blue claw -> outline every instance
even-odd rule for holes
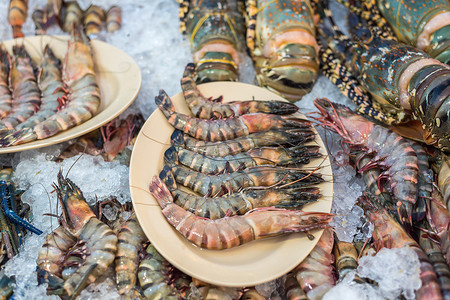
[[[9,194],[10,199],[13,207],[15,207],[15,194],[12,189],[11,185],[4,181],[0,181],[0,199],[1,207],[6,217],[16,224],[19,225],[32,232],[39,235],[43,233],[43,232],[26,221],[17,215],[14,210],[10,209],[8,202],[8,198],[7,195]]]

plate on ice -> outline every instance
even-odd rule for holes
[[[125,110],[135,99],[140,89],[141,83],[141,75],[140,70],[135,61],[127,54],[123,51],[113,46],[98,40],[91,41],[93,51],[97,81],[101,91],[102,102],[98,112],[93,118],[75,127],[48,138],[10,147],[0,148],[0,154],[28,150],[48,146],[66,141],[85,134],[96,129],[112,120]],[[44,47],[49,44],[56,56],[62,60],[64,59],[67,43],[69,36],[34,36],[2,42],[11,54],[13,45],[23,43],[25,47],[35,62],[38,63],[42,55]]]
[[[149,191],[149,184],[153,176],[159,174],[163,167],[163,153],[170,145],[170,136],[173,130],[160,110],[156,110],[145,123],[138,136],[132,154],[130,166],[130,187],[133,204],[139,221],[143,229],[150,241],[165,258],[178,269],[191,276],[209,283],[224,286],[251,286],[275,279],[291,270],[305,258],[317,243],[322,231],[313,231],[315,239],[311,241],[302,233],[298,233],[261,240],[251,242],[242,246],[225,250],[210,250],[202,249],[190,243],[170,225],[162,214],[159,206]],[[284,99],[265,89],[248,84],[232,82],[213,82],[199,85],[199,88],[204,95],[216,97],[223,95],[225,101],[250,99],[254,98],[263,100],[276,99]],[[331,178],[332,174],[329,160],[321,158],[313,161],[304,168],[313,168],[319,165],[325,166],[320,171],[324,176],[326,182],[320,185],[323,196],[318,202],[305,206],[305,211],[331,212],[333,186]],[[181,93],[171,97],[177,111],[182,113],[189,114],[188,108]],[[326,151],[322,141],[318,135],[316,141],[320,145],[322,154],[327,157]]]

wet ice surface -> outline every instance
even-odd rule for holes
[[[23,201],[31,204],[34,215],[34,224],[45,232],[42,236],[28,235],[21,249],[20,254],[6,264],[5,270],[8,275],[16,275],[17,286],[15,290],[15,299],[35,299],[45,296],[45,286],[38,286],[35,273],[37,253],[46,235],[57,227],[57,219],[42,215],[45,213],[60,213],[56,205],[56,197],[51,184],[56,181],[56,175],[61,168],[66,175],[70,168],[69,176],[82,190],[91,204],[96,198],[101,199],[112,194],[118,197],[120,201],[129,201],[128,176],[128,168],[117,163],[103,162],[101,158],[96,158],[84,155],[75,163],[76,158],[67,159],[62,163],[56,163],[50,160],[57,157],[61,150],[61,146],[52,146],[46,148],[9,155],[0,155],[0,165],[15,167],[14,180],[24,190]],[[105,9],[115,4],[119,4],[123,11],[123,27],[113,34],[102,33],[97,37],[121,49],[134,58],[142,72],[142,86],[139,94],[131,109],[139,109],[146,119],[155,109],[154,98],[162,87],[171,96],[181,91],[179,82],[186,64],[192,60],[188,41],[179,34],[178,27],[178,4],[173,0],[137,0],[131,1],[105,0],[87,1],[79,1],[82,8],[87,8],[92,1]],[[348,165],[337,135],[318,128],[330,154],[334,175],[334,199],[332,211],[336,216],[333,224],[340,240],[351,241],[357,232],[357,228],[363,225],[361,220],[362,212],[354,203],[362,190],[362,181],[355,176],[355,171]],[[320,76],[312,92],[296,103],[305,114],[316,111],[312,101],[319,96],[354,107],[352,103],[325,77]],[[112,285],[110,281],[106,280],[97,286],[93,285],[82,293],[81,298],[88,299],[117,299],[117,290],[105,288]],[[5,40],[12,39],[11,30],[7,20],[7,12],[9,1],[0,1],[0,39]],[[372,295],[369,287],[340,286],[334,292],[330,292],[327,296],[336,298],[341,295]],[[250,58],[244,54],[240,77],[241,81],[248,83],[254,83],[254,72]],[[282,282],[279,280],[256,286],[259,292],[278,300],[279,294],[273,289]],[[23,28],[25,35],[31,37],[34,33],[34,26],[30,16]],[[29,16],[34,8],[45,6],[46,0],[29,0]],[[64,34],[56,27],[51,27],[48,34]],[[367,234],[360,236],[362,240]],[[333,4],[335,8],[340,6]]]
[[[353,281],[354,273],[350,273],[324,296],[323,300],[334,300],[347,299],[351,300],[378,299],[396,299],[402,296],[408,299],[415,299],[414,291],[420,288],[421,284],[419,273],[420,271],[420,263],[417,254],[408,246],[403,248],[393,249],[383,248],[374,256],[365,256],[360,258],[358,268],[356,274],[361,278],[366,278],[374,281],[378,284],[372,285],[367,283],[360,284]]]

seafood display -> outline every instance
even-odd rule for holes
[[[195,117],[204,119],[236,117],[247,114],[256,113],[285,114],[291,114],[297,112],[298,108],[296,105],[282,101],[254,101],[235,101],[224,103],[221,98],[212,100],[204,97],[198,89],[194,79],[195,75],[195,65],[191,63],[186,65],[181,83],[181,87],[188,106]]]
[[[444,63],[448,64],[450,60],[450,50],[446,42],[449,36],[450,20],[450,6],[448,1],[406,1],[402,2],[397,0],[358,1],[353,5],[349,5],[344,1],[341,2],[370,23],[370,20],[377,20],[376,26],[382,28],[384,33],[388,31],[384,24],[389,24],[396,38],[401,42],[412,45]]]
[[[238,81],[238,70],[241,59],[241,52],[244,51],[245,35],[243,9],[243,2],[238,0],[210,0],[206,1],[200,0],[180,0],[180,10],[179,14],[180,18],[180,31],[188,37],[193,55],[193,59],[196,67],[197,75],[196,81],[199,83],[213,81]]]
[[[48,0],[46,6],[42,8],[37,8],[33,11],[32,18],[35,25],[35,34],[38,35],[46,34],[46,31],[51,27],[55,25],[59,25],[64,32],[71,32],[75,28],[82,26],[86,35],[91,36],[98,35],[104,28],[111,33],[120,29],[122,20],[122,11],[120,7],[116,5],[112,6],[106,11],[98,5],[92,4],[84,11],[80,6],[77,0],[72,0],[67,1],[59,0]]]
[[[0,299],[45,298],[45,294],[64,299],[322,299],[356,297],[371,299],[450,299],[450,200],[448,104],[448,3],[387,0],[337,0],[350,8],[348,37],[333,23],[343,15],[327,10],[328,1],[240,0],[187,0],[126,3],[103,10],[100,2],[52,0],[10,1],[4,6],[5,25],[17,37],[29,34],[31,22],[24,23],[28,13],[34,22],[37,34],[53,33],[50,27],[56,25],[71,33],[67,51],[56,46],[63,38],[42,36],[38,47],[26,38],[0,44],[0,147],[14,152],[14,146],[44,139],[98,116],[124,78],[99,87],[102,75],[125,71],[121,68],[105,69],[93,59],[89,35],[123,46],[139,58],[146,84],[135,107],[93,131],[50,148],[0,156]],[[225,83],[234,93],[207,88],[220,85],[209,81],[239,81],[247,68],[252,68],[255,83],[278,94],[271,98],[248,93],[243,83]],[[146,44],[148,30],[164,31],[176,22],[164,52],[153,45],[162,41],[157,37]],[[178,24],[185,37],[185,48],[192,51],[193,57],[184,57],[176,50]],[[383,258],[381,266],[368,259],[399,248],[409,250],[396,258]],[[355,112],[346,106],[331,84],[337,85],[358,105]],[[142,141],[157,146],[135,159]],[[172,98],[170,77],[182,79],[174,84],[182,91]],[[239,279],[221,282],[213,272]],[[266,271],[273,270],[271,280],[257,275]],[[168,17],[171,9],[179,13],[180,20]],[[144,126],[144,118],[156,107],[155,112]],[[397,285],[395,297],[385,289]],[[399,260],[399,272],[391,266],[394,260]],[[127,23],[122,33],[122,9]],[[97,59],[104,51],[94,46]],[[169,251],[157,236],[169,242]],[[274,259],[280,268],[265,263]],[[166,69],[158,68],[163,56]],[[180,263],[180,258],[189,262],[189,267]],[[155,88],[167,85],[167,92]],[[374,277],[383,276],[389,284]],[[131,167],[142,164],[138,172]]]
[[[223,119],[199,119],[176,112],[171,100],[164,90],[160,90],[159,95],[154,99],[157,105],[164,114],[171,125],[195,138],[206,141],[214,142],[228,140],[248,135],[252,133],[262,132],[276,129],[280,130],[301,129],[307,130],[311,128],[310,121],[294,115],[276,115],[260,113],[256,113]]]
[[[319,47],[316,39],[316,35],[313,8],[309,0],[296,1],[278,0],[274,1],[266,0],[248,0],[246,10],[247,34],[247,45],[254,61],[258,84],[280,94],[285,98],[293,102],[297,101],[304,95],[310,92],[316,80],[319,69]]]
[[[386,179],[389,183],[393,195],[397,202],[397,206],[398,214],[402,221],[412,223],[412,218],[413,208],[416,203],[418,190],[417,185],[417,180],[419,169],[417,156],[415,152],[408,141],[397,134],[385,128],[375,124],[358,115],[343,105],[330,102],[328,99],[317,99],[313,102],[319,110],[322,116],[320,120],[324,125],[334,130],[345,139],[343,140],[352,147],[357,147],[375,155],[366,165],[362,166],[360,170],[368,169],[375,165],[381,166],[387,170],[379,176],[378,181]]]
[[[281,209],[267,208],[255,209],[242,216],[236,216],[213,220],[198,217],[180,207],[173,202],[173,198],[170,192],[161,180],[155,176],[150,186],[150,191],[158,202],[162,209],[162,213],[167,219],[183,236],[196,245],[203,248],[218,250],[232,248],[254,240],[277,235],[284,233],[306,231],[319,228],[325,228],[332,218],[332,214],[324,213],[295,211]]]
[[[25,22],[27,17],[28,7],[28,0],[10,0],[8,15],[9,24],[11,25],[13,34],[13,38],[23,37],[24,35],[22,31],[22,27]]]
[[[327,19],[332,23],[331,29],[325,26],[321,28],[322,35],[327,45],[321,57],[325,72],[332,82],[338,85],[348,97],[352,99],[358,106],[358,112],[389,125],[397,125],[390,127],[401,135],[433,145],[444,151],[448,152],[450,147],[449,124],[449,105],[448,98],[449,66],[431,57],[422,51],[411,46],[399,43],[394,40],[381,38],[379,34],[360,26],[354,26],[353,38],[344,35],[334,23],[329,11]]]
[[[34,75],[31,59],[23,46],[14,47],[15,58],[11,67],[12,104],[9,113],[1,119],[0,145],[4,147],[20,144],[49,137],[76,126],[93,117],[99,109],[101,102],[100,90],[96,81],[96,76],[90,43],[88,39],[79,29],[72,33],[61,70],[59,59],[54,56],[49,46],[45,47],[43,59],[40,68],[39,83]]]

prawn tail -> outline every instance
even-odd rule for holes
[[[177,164],[178,162],[178,154],[176,148],[173,145],[164,152],[164,161],[168,164]]]
[[[36,140],[37,138],[36,134],[32,128],[24,128],[12,133],[1,135],[0,140],[0,148],[3,147],[7,147],[16,145]]]
[[[175,114],[175,108],[170,98],[167,94],[162,88],[159,92],[159,95],[155,97],[155,102],[156,104],[166,117],[166,118],[170,118],[170,117],[174,112]]]
[[[168,205],[173,202],[173,198],[170,192],[167,187],[161,180],[158,176],[155,175],[150,185],[150,191],[155,198],[158,203],[161,207],[163,209]]]

